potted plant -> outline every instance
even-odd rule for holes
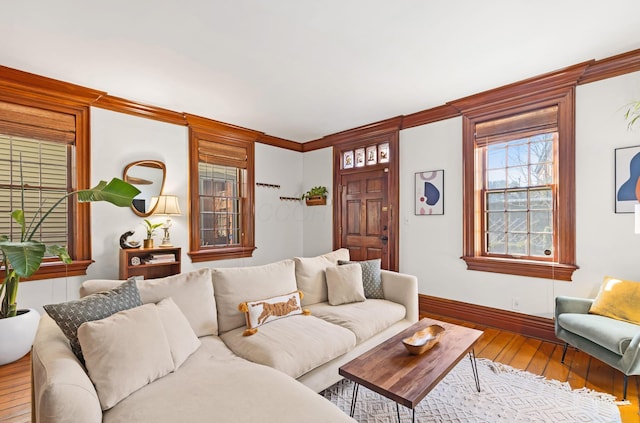
[[[130,207],[133,198],[141,191],[116,177],[109,182],[101,181],[94,188],[67,193],[58,200],[44,213],[42,207],[28,220],[24,212],[24,184],[22,185],[21,208],[12,211],[11,216],[21,229],[20,241],[13,241],[9,235],[0,235],[0,247],[1,263],[5,273],[0,289],[0,365],[14,361],[25,355],[31,347],[39,319],[38,311],[32,309],[24,310],[17,310],[17,296],[20,279],[32,276],[40,267],[45,254],[58,257],[65,263],[71,263],[71,259],[65,247],[56,245],[48,245],[33,239],[40,227],[54,209],[69,197],[76,196],[78,202],[106,201],[120,207]]]
[[[309,206],[322,205],[326,205],[326,199],[328,191],[325,186],[317,186],[312,188],[301,196],[301,199],[306,199],[306,204]]]
[[[153,248],[154,246],[152,237],[155,233],[156,229],[157,229],[163,225],[163,223],[153,223],[147,219],[144,219],[144,223],[146,231],[147,237],[143,241],[143,248]]]

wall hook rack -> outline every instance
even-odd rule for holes
[[[259,182],[256,182],[256,186],[263,187],[280,189],[280,185],[275,184],[271,184]]]
[[[300,201],[302,200],[298,197],[293,197],[279,196],[280,200],[287,201]]]

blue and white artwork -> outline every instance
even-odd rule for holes
[[[444,170],[419,172],[415,174],[415,215],[444,215]]]
[[[639,204],[636,195],[636,187],[640,173],[640,146],[621,148],[615,150],[615,213],[634,213],[634,204]]]

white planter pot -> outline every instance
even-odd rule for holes
[[[13,362],[21,358],[30,351],[39,324],[40,316],[36,310],[32,309],[18,310],[18,314],[15,317],[0,319],[0,365],[2,365]]]

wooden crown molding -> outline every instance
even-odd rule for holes
[[[304,143],[272,136],[256,131],[258,142],[300,152],[306,152],[329,147],[350,137],[357,137],[383,130],[388,130],[405,129],[451,118],[467,112],[487,101],[498,102],[521,95],[526,92],[546,90],[568,85],[584,84],[633,72],[640,71],[640,49],[599,60],[591,60],[553,72],[449,102],[443,105],[347,130]],[[180,125],[189,125],[187,117],[192,115],[161,108],[109,95],[105,92],[6,67],[0,65],[0,89],[7,95],[19,93],[23,96],[40,99],[54,98],[67,104],[83,104]]]
[[[264,133],[250,129],[203,117],[186,113],[184,115],[190,129],[198,133],[243,140],[254,142]]]
[[[297,142],[273,136],[265,134],[262,134],[256,141],[260,143],[282,148],[299,152],[303,152],[303,146],[304,144]]]
[[[400,130],[402,126],[402,116],[398,116],[392,118],[340,132],[326,136],[320,139],[308,142],[303,144],[302,152],[307,152],[359,139],[372,137],[392,132],[396,132]]]
[[[417,126],[419,126],[459,116],[461,114],[459,110],[451,105],[447,104],[445,105],[439,106],[404,116],[401,129],[405,129]]]
[[[585,84],[633,72],[640,71],[640,49],[635,50],[594,62],[587,68],[579,80],[577,84]]]
[[[124,113],[136,116],[160,121],[168,123],[186,126],[187,122],[183,113],[148,105],[143,104],[125,99],[105,94],[92,103],[93,106],[117,112]]]
[[[448,103],[463,114],[468,115],[473,113],[475,109],[481,108],[485,111],[488,104],[496,105],[524,98],[529,97],[534,93],[541,93],[549,91],[564,91],[576,85],[579,79],[588,67],[591,62],[585,62],[564,69],[514,83],[460,99]]]
[[[3,66],[0,66],[0,89],[5,95],[10,94],[17,94],[22,98],[30,98],[40,100],[56,99],[56,103],[61,103],[67,105],[89,105],[105,94],[105,92],[69,83]]]

